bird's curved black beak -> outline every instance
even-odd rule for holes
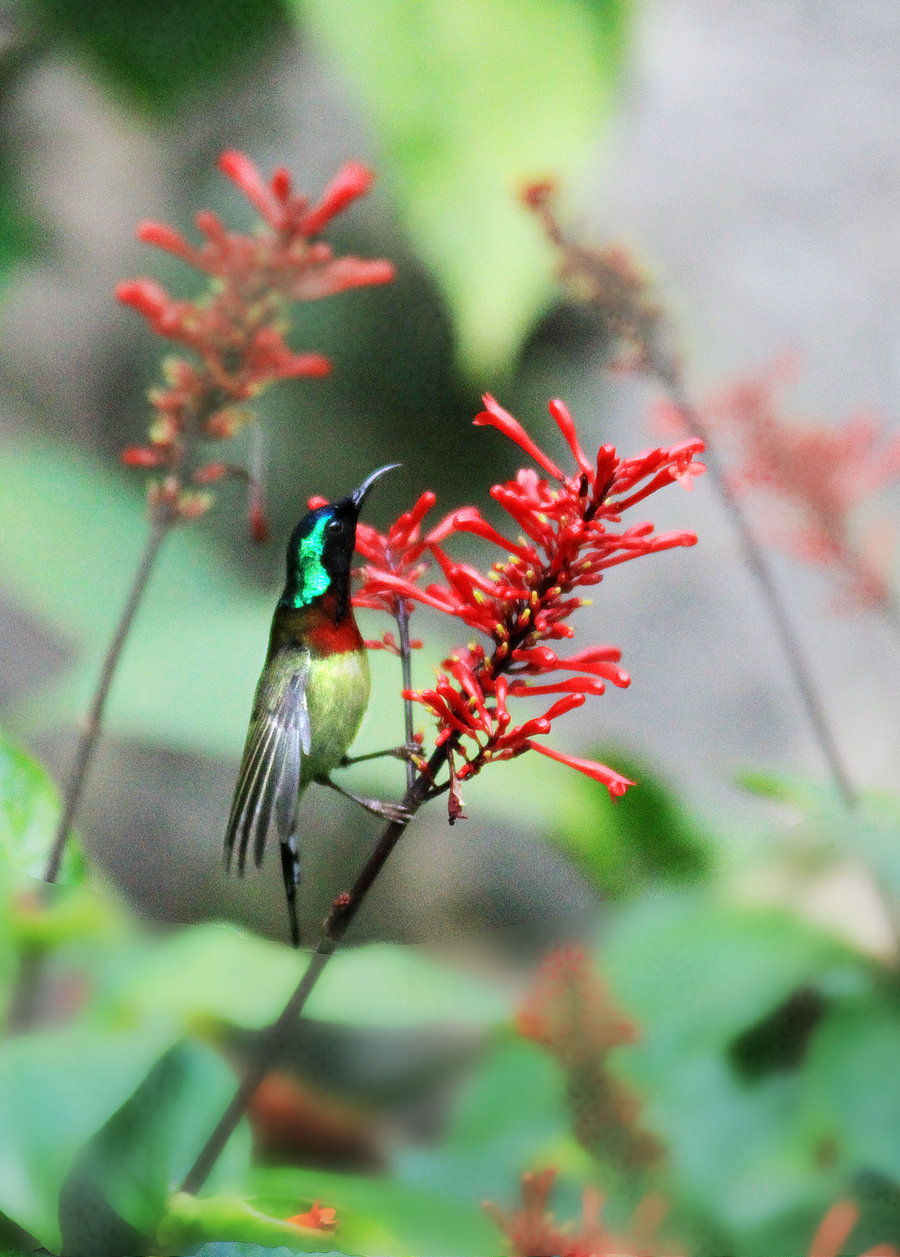
[[[391,470],[399,468],[402,464],[391,464],[383,467],[374,472],[364,480],[360,486],[348,497],[358,513],[361,508],[364,500],[369,491],[376,481]]]

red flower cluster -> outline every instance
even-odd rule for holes
[[[599,1221],[604,1198],[591,1188],[584,1189],[582,1218],[578,1230],[571,1225],[559,1224],[548,1210],[548,1200],[557,1172],[551,1167],[536,1173],[526,1172],[522,1177],[522,1208],[509,1216],[491,1202],[485,1202],[484,1208],[507,1236],[511,1251],[517,1257],[659,1257],[666,1251],[654,1237],[665,1213],[665,1206],[659,1197],[647,1196],[639,1204],[632,1221],[631,1235],[615,1234]]]
[[[566,1077],[567,1100],[572,1111],[576,1138],[593,1154],[624,1166],[631,1176],[636,1167],[650,1164],[658,1160],[662,1150],[657,1140],[639,1125],[639,1100],[611,1071],[608,1058],[610,1051],[638,1040],[637,1027],[620,1013],[586,953],[580,948],[560,948],[551,953],[540,967],[515,1021],[521,1035],[545,1046],[557,1060]]]
[[[773,539],[802,559],[831,568],[841,576],[847,595],[863,606],[886,607],[890,596],[886,573],[891,539],[883,524],[874,524],[867,535],[855,537],[854,514],[862,502],[879,489],[900,477],[900,435],[881,442],[881,427],[871,414],[860,414],[835,429],[785,418],[776,393],[794,379],[795,365],[789,358],[782,358],[764,372],[737,382],[706,401],[702,417],[712,430],[734,440],[738,451],[733,479],[737,488],[763,491],[780,499],[790,512]],[[675,422],[683,429],[680,413],[671,405],[660,408],[660,417],[668,426]]]
[[[138,239],[168,251],[209,277],[211,286],[199,301],[177,301],[152,279],[137,279],[119,284],[118,299],[143,314],[153,331],[193,352],[194,359],[175,357],[165,364],[166,385],[149,393],[156,415],[146,445],[124,450],[125,465],[162,470],[163,483],[151,486],[151,503],[167,508],[174,518],[192,518],[208,509],[209,494],[185,489],[182,481],[189,445],[197,439],[228,439],[255,416],[246,406],[270,382],[283,378],[327,375],[330,361],[317,353],[293,353],[284,341],[287,303],[297,300],[311,300],[356,287],[389,282],[395,274],[390,262],[334,256],[329,245],[314,239],[334,216],[370,188],[373,176],[364,166],[351,162],[342,168],[315,205],[293,192],[288,171],[278,168],[267,183],[247,156],[225,151],[218,166],[241,190],[263,219],[253,234],[230,233],[215,214],[202,211],[195,220],[204,242],[195,246],[167,225],[148,221],[138,226]],[[205,484],[226,474],[250,480],[250,520],[255,539],[263,539],[265,528],[258,475],[217,461],[192,472],[194,483]]]
[[[488,761],[510,759],[531,748],[571,766],[605,784],[612,795],[621,795],[632,783],[605,766],[565,754],[534,740],[550,731],[552,720],[604,691],[606,682],[627,687],[630,678],[618,665],[621,653],[613,646],[595,646],[563,658],[547,643],[572,638],[574,631],[566,620],[584,601],[573,593],[580,586],[598,584],[607,568],[639,556],[697,542],[693,533],[654,534],[649,522],[614,531],[624,511],[676,479],[691,488],[691,477],[704,469],[694,459],[704,446],[695,439],[621,460],[611,446],[602,447],[594,464],[587,459],[576,437],[574,423],[562,401],[552,401],[549,408],[572,452],[576,469],[568,476],[527,436],[522,426],[489,395],[474,423],[494,425],[533,458],[547,475],[526,468],[512,481],[493,487],[492,495],[523,533],[515,543],[500,534],[471,506],[453,512],[423,538],[420,523],[434,499],[428,494],[383,537],[364,529],[361,549],[368,562],[356,604],[394,610],[398,599],[419,602],[462,620],[489,640],[459,649],[447,660],[434,688],[405,694],[430,710],[439,719],[438,746],[446,745],[451,777],[451,818],[459,814],[456,782],[474,774]],[[507,553],[487,574],[449,558],[443,544],[452,534],[474,533]],[[513,726],[508,706],[509,698],[561,695],[542,715]],[[421,586],[426,553],[439,566],[445,582]]]

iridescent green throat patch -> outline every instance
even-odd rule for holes
[[[327,515],[320,518],[309,533],[299,543],[296,556],[297,566],[296,570],[297,588],[292,600],[293,608],[298,609],[306,606],[328,589],[331,582],[330,576],[322,562],[322,555],[324,547],[324,535],[329,519]]]

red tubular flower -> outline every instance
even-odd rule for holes
[[[623,794],[631,782],[605,766],[553,750],[534,739],[550,733],[553,720],[604,691],[606,681],[623,688],[629,684],[629,675],[618,666],[620,653],[614,646],[595,646],[564,658],[546,643],[574,636],[568,618],[584,601],[573,592],[580,586],[600,583],[606,568],[644,554],[696,543],[693,533],[654,534],[651,523],[616,531],[622,512],[658,489],[677,480],[690,489],[692,477],[704,469],[695,459],[704,445],[695,439],[621,460],[612,447],[602,447],[594,465],[579,445],[571,416],[561,401],[550,402],[550,410],[571,450],[576,469],[567,476],[490,395],[474,423],[497,427],[539,464],[546,477],[528,468],[491,492],[524,535],[512,543],[469,506],[453,512],[423,537],[420,526],[435,497],[428,493],[383,536],[360,525],[357,546],[368,562],[356,604],[395,613],[402,601],[409,610],[416,601],[459,619],[488,639],[489,647],[475,641],[447,658],[433,688],[404,694],[425,706],[438,720],[437,746],[446,746],[452,784],[451,807],[459,805],[455,785],[478,772],[488,762],[513,758],[532,748],[603,783],[613,796]],[[460,532],[474,533],[506,553],[486,574],[448,557],[443,543]],[[507,704],[509,697],[559,696],[543,714],[513,726]],[[445,580],[421,586],[431,558]]]
[[[417,583],[430,564],[425,556],[429,538],[423,539],[421,529],[424,518],[434,505],[436,498],[433,492],[425,491],[411,509],[400,516],[385,536],[361,521],[357,524],[356,549],[368,562],[363,569],[364,585],[353,599],[354,605],[382,610],[396,617],[402,600],[410,610],[408,599],[403,598],[404,586]]]
[[[131,467],[152,468],[161,466],[165,461],[165,454],[161,444],[155,448],[141,447],[127,447],[120,455],[123,465]]]
[[[350,162],[343,167],[327,187],[318,205],[307,211],[299,221],[298,230],[307,236],[316,235],[333,218],[355,200],[369,191],[374,177],[371,171],[360,163]]]
[[[230,233],[214,213],[201,212],[195,218],[202,240],[195,246],[172,228],[152,221],[139,224],[138,238],[168,252],[202,272],[211,282],[206,294],[196,301],[174,300],[159,283],[145,278],[123,282],[117,288],[118,299],[145,316],[153,332],[182,345],[193,357],[171,359],[166,365],[166,386],[149,394],[157,413],[150,434],[149,457],[126,450],[126,465],[164,466],[178,476],[195,439],[228,439],[255,417],[246,405],[268,384],[279,379],[322,376],[331,372],[330,360],[318,353],[294,353],[284,341],[287,308],[291,301],[313,299],[393,279],[394,267],[387,261],[334,256],[328,244],[315,238],[332,218],[371,187],[372,173],[357,163],[346,164],[328,187],[318,205],[311,206],[307,197],[294,194],[288,171],[278,168],[267,182],[247,156],[230,150],[221,156],[219,169],[236,183],[263,220],[252,234]],[[254,538],[260,539],[265,529],[260,502],[250,502],[249,517]]]

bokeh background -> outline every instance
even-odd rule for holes
[[[525,180],[557,177],[567,223],[585,241],[623,240],[652,271],[679,338],[693,397],[754,373],[788,350],[800,366],[785,408],[830,424],[872,407],[892,431],[900,411],[900,12],[893,0],[632,0],[457,0],[409,5],[396,0],[21,1],[0,10],[0,722],[63,781],[78,727],[143,540],[142,475],[120,467],[119,450],[142,439],[164,346],[112,296],[118,279],[150,273],[177,292],[194,293],[191,275],[133,239],[137,220],[156,217],[188,232],[200,207],[246,225],[246,206],[214,167],[223,148],[243,149],[267,172],[283,163],[314,197],[344,160],[362,158],[379,173],[374,191],[328,234],[341,249],[396,262],[397,283],[301,307],[291,344],[332,356],[332,377],[282,384],[262,400],[272,541],[250,546],[240,486],[221,486],[211,514],[169,539],[124,659],[78,821],[82,843],[106,889],[157,921],[231,920],[281,940],[285,913],[275,863],[241,884],[220,870],[221,839],[282,567],[282,543],[312,493],[340,496],[381,463],[403,462],[366,505],[370,521],[382,527],[430,486],[444,509],[486,501],[490,485],[518,462],[496,433],[471,428],[482,391],[492,391],[549,449],[557,439],[545,402],[565,398],[589,447],[612,441],[626,455],[651,445],[653,389],[637,376],[608,373],[609,344],[553,282],[553,256],[516,197]],[[618,643],[633,684],[589,703],[554,732],[572,752],[593,755],[642,779],[649,801],[608,810],[601,789],[545,759],[493,768],[464,792],[469,819],[449,829],[440,804],[418,817],[356,928],[356,940],[475,943],[483,962],[523,965],[554,941],[584,934],[618,901],[647,902],[628,928],[667,947],[671,887],[703,881],[713,863],[734,902],[786,906],[896,970],[890,923],[868,867],[832,836],[810,846],[799,811],[740,787],[745,769],[823,781],[825,769],[763,608],[712,486],[701,481],[690,496],[673,487],[646,508],[658,527],[696,530],[699,545],[612,570],[579,620],[579,640]],[[900,650],[879,617],[837,607],[833,581],[774,550],[769,556],[854,781],[861,789],[898,789]],[[304,805],[304,923],[310,931],[367,850],[377,828],[327,792],[310,792]],[[795,1169],[795,1145],[720,1207],[736,1235],[804,1237],[831,1187],[771,1203]],[[400,738],[396,663],[377,656],[373,702],[358,744],[362,751]],[[868,1167],[862,1133],[847,1182],[895,1202],[900,1165],[887,1142]],[[423,613],[416,680],[425,682],[451,642]],[[704,1149],[711,1167],[748,1113],[728,1118],[729,1091]],[[355,773],[358,787],[399,795],[403,770],[393,764]],[[890,1017],[869,1068],[900,1040]],[[896,516],[897,492],[883,494],[872,515]],[[759,1016],[795,989],[780,977]],[[795,975],[798,988],[827,965],[815,957]],[[773,1101],[764,1118],[773,1128],[794,1118]],[[806,943],[788,932],[783,946],[795,959]],[[893,850],[878,855],[899,885]],[[900,1117],[895,1087],[884,1110]]]
[[[238,224],[245,209],[214,168],[220,150],[238,146],[267,169],[284,162],[313,195],[343,160],[360,156],[380,172],[375,192],[338,229],[342,246],[397,260],[397,284],[301,308],[297,344],[333,354],[333,378],[284,386],[264,399],[272,543],[256,551],[245,541],[239,488],[222,490],[214,513],[172,547],[170,574],[160,571],[109,707],[108,727],[81,816],[88,846],[147,913],[183,918],[224,906],[264,927],[270,896],[219,879],[216,853],[281,565],[281,543],[310,493],[339,494],[381,461],[405,466],[370,506],[381,525],[425,487],[437,486],[442,507],[485,499],[489,483],[514,465],[501,443],[469,427],[482,391],[491,390],[538,432],[549,433],[546,398],[564,396],[590,439],[634,452],[648,444],[650,391],[638,381],[605,374],[603,344],[578,314],[559,305],[550,252],[514,199],[522,180],[549,172],[564,181],[564,207],[584,240],[624,240],[652,267],[677,326],[695,396],[795,350],[802,368],[786,408],[836,421],[865,406],[894,422],[900,385],[897,187],[900,141],[893,125],[900,73],[892,48],[900,23],[894,4],[738,4],[675,0],[527,9],[515,21],[503,6],[457,5],[412,17],[403,6],[254,6],[91,4],[8,5],[4,15],[3,127],[5,283],[1,353],[5,479],[0,574],[5,725],[63,774],[71,756],[73,725],[125,591],[139,543],[142,485],[116,463],[121,446],[140,440],[163,346],[111,295],[118,279],[146,272],[188,290],[192,278],[132,238],[136,221],[155,216],[185,229],[206,204]],[[754,810],[730,786],[741,765],[818,771],[821,765],[770,627],[709,485],[689,497],[674,491],[652,503],[657,526],[696,529],[699,547],[614,571],[583,620],[584,633],[619,643],[634,681],[571,719],[572,747],[621,746],[671,778],[701,812],[723,799],[752,824]],[[774,554],[773,560],[854,776],[871,786],[896,781],[898,658],[877,619],[834,614],[828,580]],[[416,936],[480,912],[518,918],[578,893],[565,871],[519,860],[494,803],[482,809],[474,789],[470,821],[450,833],[436,815],[410,836],[409,867],[443,870],[389,904],[395,927]],[[347,818],[336,799],[310,799],[310,831],[323,835],[329,865]],[[543,785],[515,825],[538,830],[552,819],[539,804],[566,774],[542,763],[522,772]],[[380,701],[362,736],[371,747],[388,731],[391,675],[379,669]],[[115,500],[91,504],[93,477]],[[418,664],[424,681],[439,650]]]

